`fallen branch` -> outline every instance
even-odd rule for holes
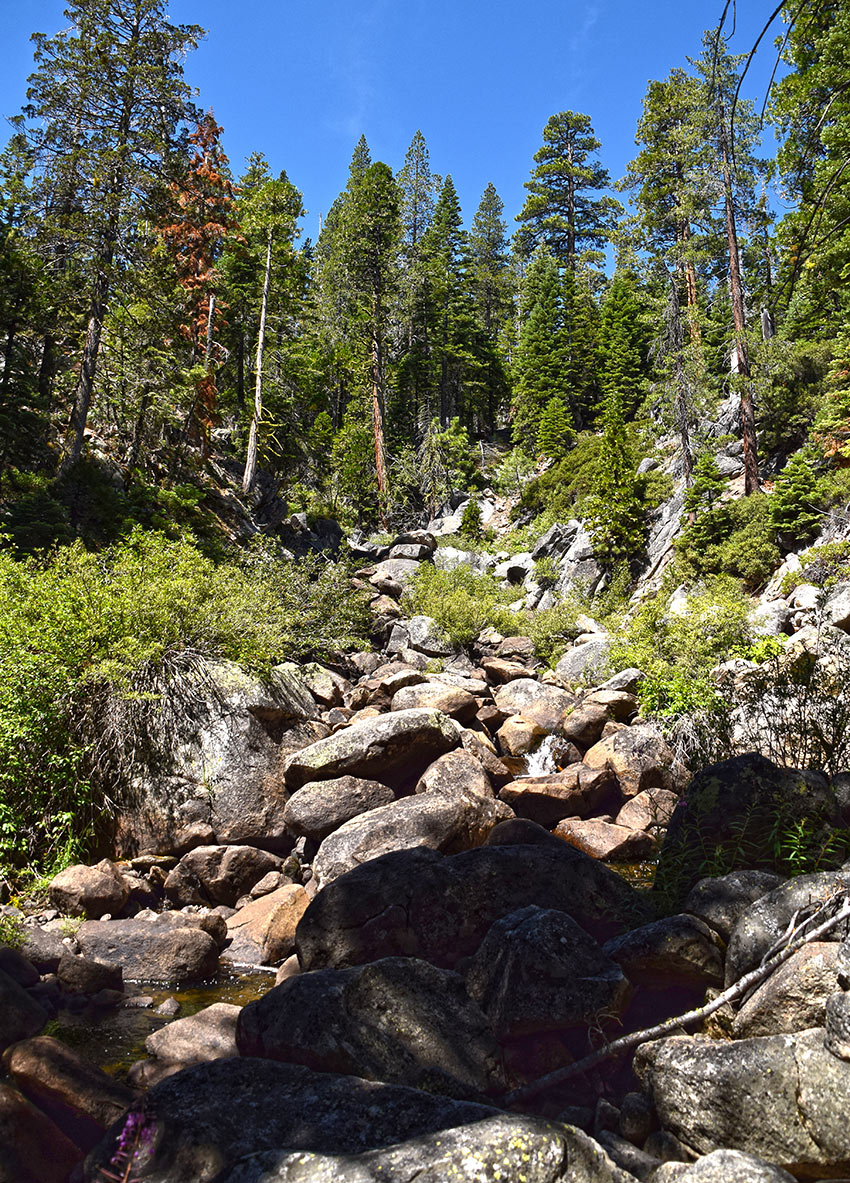
[[[798,935],[791,934],[792,938],[784,948],[737,981],[709,1003],[656,1025],[619,1038],[580,1060],[550,1073],[508,1094],[503,1101],[509,1107],[522,1104],[548,1089],[589,1071],[610,1058],[645,1043],[654,1041],[680,1028],[705,1019],[720,1009],[748,992],[753,986],[761,983],[803,946],[819,939],[843,921],[850,919],[850,897],[845,891],[827,901],[795,930]],[[806,929],[810,922],[842,899],[844,899],[838,912],[813,929],[800,935],[801,930]]]

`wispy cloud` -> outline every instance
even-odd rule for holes
[[[350,26],[340,37],[340,47],[334,62],[334,71],[341,85],[341,107],[337,116],[330,121],[331,129],[348,138],[358,137],[365,129],[379,96],[377,46],[380,35],[380,29],[388,7],[388,0],[371,0],[350,6],[351,16]]]

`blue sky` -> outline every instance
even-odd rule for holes
[[[486,184],[492,180],[503,199],[510,222],[523,203],[524,186],[548,116],[566,108],[589,114],[602,145],[601,157],[615,179],[634,153],[634,133],[647,83],[699,53],[702,30],[718,22],[722,0],[475,0],[269,0],[171,0],[171,19],[201,24],[209,35],[185,65],[187,76],[225,129],[224,145],[237,175],[250,151],[263,150],[275,171],[283,167],[305,196],[305,233],[315,236],[319,220],[345,183],[350,155],[361,132],[365,132],[374,156],[397,168],[417,127],[426,135],[434,171],[453,175],[468,222]],[[0,78],[0,114],[11,115],[21,107],[32,60],[31,31],[52,33],[62,26],[63,0],[0,0],[3,23]],[[761,0],[738,0],[738,26],[729,48],[747,53],[771,8]],[[762,98],[774,51],[768,38],[746,89],[747,96]],[[773,154],[773,133],[766,129],[766,154]]]

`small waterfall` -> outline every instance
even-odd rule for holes
[[[556,749],[562,741],[556,735],[549,735],[544,738],[538,748],[526,756],[526,775],[532,777],[539,777],[549,775],[559,771],[556,756]]]

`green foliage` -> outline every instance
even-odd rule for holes
[[[593,480],[593,490],[587,504],[588,524],[592,535],[595,557],[609,572],[621,566],[629,568],[635,565],[644,549],[646,529],[640,486],[637,480],[636,468],[627,436],[619,393],[612,387],[606,398],[602,415],[602,440]]]
[[[771,511],[771,501],[767,495],[754,495],[735,501],[722,502],[699,514],[695,521],[687,526],[675,543],[683,574],[690,580],[709,575],[727,574],[742,580],[749,591],[763,586],[780,562],[781,556],[775,541],[775,527]]]
[[[752,633],[747,621],[750,604],[737,581],[727,576],[720,576],[707,583],[705,588],[690,593],[685,613],[671,612],[665,598],[660,595],[642,605],[636,614],[615,635],[610,661],[614,668],[637,667],[647,674],[638,691],[644,713],[671,721],[683,715],[713,715],[723,710],[723,701],[710,677],[710,670],[735,649],[749,642]]]
[[[557,461],[563,459],[575,441],[575,433],[572,428],[567,407],[562,397],[555,396],[548,401],[543,410],[539,424],[537,438],[537,452],[545,457]]]
[[[782,582],[782,594],[786,596],[801,583],[809,583],[827,589],[850,577],[850,542],[827,543],[810,549],[800,556],[801,567],[798,571],[787,573]]]
[[[691,484],[684,494],[683,508],[686,515],[699,515],[707,510],[711,510],[720,499],[727,483],[720,471],[713,454],[706,452],[699,456],[694,466]]]
[[[575,446],[564,459],[530,482],[523,490],[519,505],[519,510],[530,510],[539,515],[545,511],[553,516],[553,520],[566,520],[581,514],[585,500],[593,492],[601,448],[601,439],[591,431],[579,434]]]
[[[583,609],[577,597],[571,597],[549,609],[536,611],[528,614],[523,622],[523,632],[533,640],[536,655],[550,665],[554,665],[579,634],[580,630],[576,623],[577,616]]]
[[[516,598],[515,590],[502,589],[497,581],[490,576],[477,574],[467,565],[461,565],[450,571],[440,570],[429,564],[422,564],[416,577],[407,588],[403,601],[405,609],[411,614],[423,614],[433,617],[446,637],[453,645],[469,646],[484,628],[490,625],[501,631],[515,632],[518,617],[505,606]]]
[[[803,449],[793,455],[775,479],[773,494],[770,501],[771,518],[776,531],[787,536],[795,550],[799,548],[800,543],[809,541],[818,533],[823,516],[819,508],[820,494],[820,479],[813,460],[815,459],[810,450]]]
[[[464,538],[475,540],[479,538],[481,533],[481,527],[482,513],[480,503],[473,499],[467,503],[461,516],[460,533]]]
[[[504,456],[493,475],[495,487],[502,493],[506,495],[514,495],[522,492],[531,480],[535,470],[534,460],[521,447],[515,447]]]
[[[535,562],[534,573],[534,579],[542,588],[547,589],[553,588],[560,578],[560,570],[556,561],[550,556],[545,556]]]
[[[136,529],[127,540],[100,554],[88,553],[78,542],[39,558],[16,560],[10,552],[0,552],[0,858],[22,863],[35,858],[46,862],[88,840],[110,797],[126,784],[127,768],[120,763],[135,747],[149,707],[156,705],[171,677],[191,672],[200,658],[229,658],[262,672],[279,660],[307,652],[323,653],[354,643],[367,631],[362,598],[353,594],[343,568],[330,564],[283,562],[258,545],[242,559],[216,564],[191,543]]]
[[[0,915],[0,947],[19,949],[24,943],[26,931],[22,918],[12,915]]]

